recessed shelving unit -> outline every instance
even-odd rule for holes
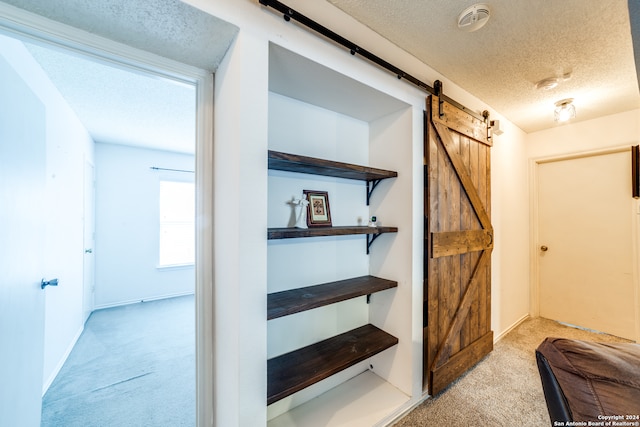
[[[374,326],[368,324],[347,332],[268,360],[268,390],[267,403],[271,404],[364,360],[398,343],[398,339]],[[269,320],[397,287],[397,282],[370,276],[364,276],[344,280],[305,287],[269,294],[267,316]],[[382,179],[397,177],[397,172],[274,151],[268,151],[269,169],[367,181],[367,205],[373,190]],[[383,226],[378,227],[360,226],[336,226],[332,227],[294,228],[268,228],[268,240],[328,236],[367,235],[367,255],[371,244],[380,234],[398,232],[397,227]]]
[[[267,161],[268,165],[267,244],[267,313],[261,315],[267,324],[267,416],[270,427],[287,427],[303,425],[336,425],[371,426],[390,416],[409,402],[420,376],[412,371],[417,354],[409,325],[414,324],[411,296],[423,285],[412,280],[417,274],[411,249],[415,235],[408,210],[413,202],[412,184],[414,147],[418,146],[413,124],[416,112],[410,103],[272,43],[269,47],[269,101]],[[292,203],[306,188],[329,192],[332,201],[333,227],[290,228],[299,212]],[[375,215],[385,221],[376,227],[367,227],[366,216]],[[365,240],[367,255],[361,249],[361,240]],[[331,416],[317,418],[320,413]]]
[[[268,294],[267,313],[268,320],[316,308],[354,298],[397,287],[397,282],[372,276],[359,277],[300,288]]]
[[[370,324],[363,326],[319,342],[268,360],[267,365],[267,404],[271,404],[324,379],[397,344],[399,339]]]

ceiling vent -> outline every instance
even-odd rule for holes
[[[458,18],[458,28],[467,32],[472,32],[477,30],[484,26],[488,21],[490,17],[490,10],[488,5],[483,3],[478,3],[467,8],[461,12]]]

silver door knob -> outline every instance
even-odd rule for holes
[[[90,247],[89,249],[85,249],[85,251],[83,252],[91,254],[92,253],[92,249]]]
[[[57,279],[45,280],[44,277],[41,281],[41,289],[45,289],[46,286],[58,286],[58,279],[56,278]]]
[[[543,245],[543,246],[540,247],[540,250],[544,252],[548,251],[548,247]]]

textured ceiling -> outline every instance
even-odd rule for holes
[[[215,71],[238,31],[238,27],[177,0],[146,0],[142,1],[126,0],[1,0],[6,3],[61,23],[149,52],[206,70]]]
[[[35,44],[25,43],[28,49],[77,115],[95,141],[138,146],[193,154],[195,147],[195,123],[196,94],[193,86],[143,73],[57,48],[50,48],[44,43]],[[148,0],[142,1],[120,0],[1,0],[6,3],[35,14],[117,42],[205,70],[215,71],[238,31],[237,27],[177,0]]]
[[[405,0],[398,2],[383,0],[327,0],[394,43],[483,101],[527,132],[535,131],[555,126],[552,113],[555,102],[565,98],[573,98],[577,111],[576,122],[640,107],[640,99],[627,4],[627,0],[486,0],[492,12],[489,22],[477,32],[467,33],[457,29],[457,16],[467,7],[475,2],[467,0]],[[535,82],[550,77],[559,77],[571,72],[571,77],[553,89],[545,91],[535,89]],[[375,53],[375,46],[361,46]],[[329,27],[331,23],[323,23],[320,17],[312,17]]]
[[[26,43],[27,48],[74,111],[96,142],[102,142],[136,146],[187,153],[193,153],[195,149],[196,95],[194,86],[120,68],[94,61],[95,60],[61,51]]]
[[[639,108],[640,100],[631,33],[630,18],[639,40],[640,13],[637,0],[629,0],[632,12],[630,17],[626,0],[486,0],[492,11],[491,19],[485,27],[474,33],[460,32],[456,25],[458,13],[474,2],[469,0],[405,0],[398,2],[383,0],[324,0],[333,4],[393,42],[477,97],[527,132],[556,127],[552,112],[555,101],[574,97],[579,121]],[[32,52],[78,114],[96,140],[107,142],[132,140],[135,127],[140,128],[139,141],[192,141],[194,132],[177,135],[191,119],[193,102],[186,100],[188,88],[169,82],[139,75],[125,75],[121,69],[103,68],[95,63],[76,63],[78,58],[67,59],[59,53],[32,48]],[[215,70],[238,31],[237,27],[176,0],[55,0],[0,0],[62,23],[200,68]],[[549,91],[535,90],[535,83],[544,78],[561,76],[570,72],[572,77]],[[310,16],[315,20],[331,28],[320,16]],[[361,46],[375,53],[375,46]],[[173,130],[166,129],[169,123],[176,123]],[[185,151],[185,147],[176,146],[170,149]],[[188,103],[190,112],[181,108]],[[141,127],[147,124],[145,136]]]

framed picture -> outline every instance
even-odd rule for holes
[[[308,190],[303,190],[303,192],[306,196],[309,203],[307,206],[307,225],[310,227],[320,227],[324,226],[329,227],[332,225],[330,211],[328,192]]]

